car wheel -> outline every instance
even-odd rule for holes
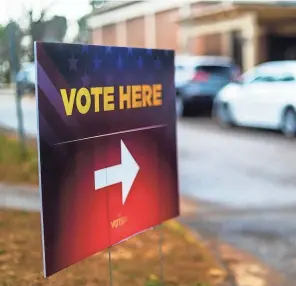
[[[234,125],[230,109],[227,103],[220,103],[216,106],[215,111],[215,116],[217,120],[219,125],[223,127],[231,127]]]
[[[188,104],[186,104],[182,98],[183,97],[177,96],[176,101],[176,113],[178,117],[184,117],[191,116],[191,112],[192,113],[189,108]]]
[[[296,112],[292,108],[288,108],[285,112],[282,119],[281,129],[283,134],[287,137],[294,137],[296,134]]]

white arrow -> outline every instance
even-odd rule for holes
[[[124,205],[134,181],[140,169],[137,163],[131,154],[122,140],[121,141],[121,164],[95,171],[94,174],[95,190],[107,187],[118,183],[122,183],[122,204]]]

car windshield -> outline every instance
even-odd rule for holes
[[[226,66],[212,65],[206,65],[202,66],[197,66],[195,71],[205,73],[209,75],[213,75],[221,77],[228,78],[231,76],[231,68]]]

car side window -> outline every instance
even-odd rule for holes
[[[253,71],[253,72],[248,78],[248,82],[249,84],[256,83],[273,83],[281,81],[281,80],[283,77],[283,73],[273,68],[260,68],[258,69]]]
[[[271,75],[258,75],[257,77],[253,78],[254,79],[249,82],[252,83],[261,83],[272,82],[276,82],[277,80],[277,78]]]
[[[252,68],[254,69],[250,70],[247,72],[242,76],[244,85],[245,84],[248,84],[264,82],[269,82],[273,79],[270,76],[265,73],[259,68]]]
[[[291,74],[286,73],[286,74],[281,75],[278,79],[278,81],[283,82],[294,82],[296,80],[294,76]]]
[[[296,74],[294,74],[286,68],[281,68],[277,66],[259,66],[250,70],[243,75],[242,78],[244,84],[261,83],[271,83],[290,82],[296,82]]]

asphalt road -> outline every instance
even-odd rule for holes
[[[241,129],[223,130],[207,119],[195,118],[193,119],[180,121],[178,131],[180,186],[183,193],[199,200],[199,213],[185,222],[206,237],[215,237],[252,253],[268,265],[282,273],[287,280],[287,285],[295,285],[296,276],[296,140],[289,140],[276,133],[254,130]]]

